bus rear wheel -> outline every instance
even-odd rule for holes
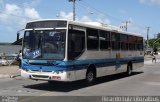
[[[133,66],[129,65],[128,64],[126,74],[127,76],[131,76],[132,74],[132,67]]]
[[[94,83],[96,78],[96,74],[94,70],[93,69],[89,69],[86,74],[86,80],[87,84],[93,84]]]

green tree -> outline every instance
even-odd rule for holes
[[[157,36],[157,38],[160,38],[160,33],[158,33]]]
[[[149,39],[148,43],[149,41],[149,46],[152,48],[154,48],[152,49],[156,52],[160,47],[160,38],[156,38],[156,40],[154,37],[153,39]]]

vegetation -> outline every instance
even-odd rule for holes
[[[152,47],[155,52],[159,50],[160,50],[160,33],[158,33],[157,36],[157,38],[149,39],[149,40],[148,42],[151,49]]]
[[[160,38],[160,33],[158,33],[157,36],[157,38]]]
[[[11,45],[11,43],[0,43],[0,45]]]

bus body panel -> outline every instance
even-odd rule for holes
[[[53,70],[52,68],[52,72],[48,73],[45,73],[45,69],[44,72],[40,72],[43,68],[42,66],[39,67],[39,71],[36,67],[37,66],[32,66],[35,69],[32,69],[32,71],[37,69],[38,72],[33,73],[27,73],[29,74],[28,77],[33,74],[34,75],[47,75],[47,74],[51,77],[55,75],[56,76],[60,76],[61,78],[62,79],[58,81],[73,81],[78,80],[85,79],[86,74],[88,66],[92,64],[94,64],[96,67],[97,73],[97,77],[101,77],[102,76],[115,74],[125,72],[127,71],[127,65],[129,61],[132,61],[133,65],[133,70],[137,69],[138,68],[143,66],[143,57],[139,57],[140,60],[134,61],[135,60],[133,59],[137,57],[127,58],[126,59],[125,61],[124,58],[118,59],[119,61],[117,65],[117,58],[112,58],[100,59],[87,59],[81,58],[84,56],[80,56],[82,57],[78,60],[67,62],[67,64],[63,66],[70,66],[66,68],[56,68]],[[63,71],[63,74],[51,74],[55,71],[55,72],[58,71],[60,72]],[[24,70],[21,72],[23,73],[22,76],[26,76],[27,72],[24,72]],[[49,79],[37,78],[37,80],[47,80]],[[89,58],[90,55],[88,55],[88,56],[84,54],[85,57]],[[36,79],[36,77],[31,77],[31,79]],[[47,71],[51,68],[44,67],[47,69],[49,69]],[[24,65],[23,67],[24,69],[26,67]],[[27,69],[29,70],[29,68],[26,68]],[[94,51],[93,53],[95,53]],[[29,66],[31,67],[31,65]]]
[[[99,27],[92,26],[81,23],[69,21],[67,21],[66,33],[65,50],[65,57],[63,61],[53,61],[54,65],[39,65],[38,63],[42,64],[44,63],[48,63],[47,60],[36,60],[26,59],[22,59],[22,66],[21,75],[24,77],[29,78],[35,80],[43,80],[50,81],[54,80],[59,81],[74,81],[84,79],[86,78],[86,74],[87,70],[90,65],[94,65],[96,68],[96,77],[98,77],[115,74],[125,72],[127,71],[127,67],[129,62],[133,63],[132,64],[132,69],[134,70],[138,68],[143,66],[144,62],[144,60],[143,51],[136,51],[124,50],[126,51],[121,50],[117,50],[117,51],[111,48],[107,50],[100,50],[100,48],[96,50],[87,50],[87,28],[92,27],[90,28],[101,30],[112,32],[112,29],[109,28]],[[73,60],[69,60],[68,57],[68,39],[69,39],[68,35],[69,31],[68,29],[72,29],[82,31],[84,31],[85,35],[85,48],[83,53],[79,56]],[[128,35],[132,35],[130,33],[119,31],[119,33],[123,33]],[[30,63],[34,63],[35,64],[30,64]]]

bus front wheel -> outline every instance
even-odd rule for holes
[[[93,84],[95,82],[96,76],[96,72],[92,69],[88,69],[87,73],[86,74],[86,80],[87,84]]]

